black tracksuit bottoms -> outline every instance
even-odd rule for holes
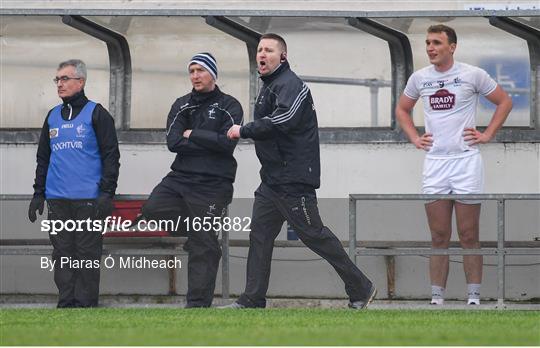
[[[67,230],[60,231],[55,235],[50,233],[49,237],[53,247],[52,258],[54,262],[54,280],[59,292],[57,308],[76,307],[94,307],[98,305],[100,277],[100,264],[102,252],[102,236],[101,231],[88,231],[85,224],[80,223],[82,231],[76,229],[72,231],[73,225],[66,224]],[[46,201],[48,206],[48,219],[63,221],[72,220],[76,221],[80,220],[95,219],[95,200],[75,200],[51,199]]]
[[[247,265],[246,291],[238,298],[238,303],[248,307],[259,307],[264,308],[266,304],[266,293],[268,289],[274,241],[278,235],[285,220],[289,222],[305,245],[332,265],[345,284],[345,289],[351,301],[366,300],[373,284],[358,268],[350,259],[344,250],[341,243],[328,227],[324,226],[319,214],[315,189],[310,189],[300,193],[295,190],[277,190],[263,183],[256,189],[253,210],[250,237],[250,244]]]
[[[226,211],[226,203],[218,199],[214,199],[216,192],[203,185],[196,185],[184,182],[170,173],[154,189],[142,209],[142,215],[149,220],[172,220],[176,222],[179,216],[182,222],[178,231],[168,231],[173,235],[187,235],[188,240],[184,247],[188,254],[188,289],[186,297],[188,308],[197,307],[210,307],[213,300],[217,273],[222,253],[218,239],[219,233],[218,225],[213,223],[215,218],[222,219]],[[212,228],[204,225],[202,221],[212,221]],[[200,219],[199,223],[193,224],[194,218]],[[191,224],[186,226],[184,222],[186,218]],[[195,200],[191,193],[197,191]]]

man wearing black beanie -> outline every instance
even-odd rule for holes
[[[242,125],[243,113],[241,105],[235,98],[222,92],[216,84],[218,73],[216,59],[209,53],[198,53],[188,62],[188,71],[193,88],[191,92],[177,99],[173,104],[167,118],[166,133],[168,150],[177,154],[171,166],[172,171],[155,187],[146,203],[142,208],[142,214],[146,219],[178,221],[181,216],[180,230],[170,232],[174,234],[187,233],[188,241],[184,248],[188,253],[188,286],[186,308],[203,307],[210,307],[212,303],[215,283],[221,252],[218,240],[219,224],[213,223],[224,217],[227,205],[231,202],[237,165],[233,153],[238,141],[227,139],[226,132],[232,125]],[[211,221],[211,228],[204,222]]]

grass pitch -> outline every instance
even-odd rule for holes
[[[360,311],[328,309],[277,309],[255,310],[179,309],[134,309],[100,308],[96,309],[0,309],[0,344],[5,345],[171,345],[393,345],[472,345],[479,346],[498,345],[540,345],[540,311],[418,310],[376,310]]]

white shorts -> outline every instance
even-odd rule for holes
[[[481,153],[477,152],[470,156],[454,158],[425,158],[423,172],[423,186],[422,190],[423,194],[479,194],[483,193],[484,187],[484,169]],[[469,204],[477,204],[482,201],[465,200],[467,201],[458,200],[462,203]]]

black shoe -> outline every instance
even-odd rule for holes
[[[359,310],[366,309],[374,299],[377,293],[377,288],[373,285],[371,289],[370,293],[367,299],[368,300],[359,301],[349,302],[348,307],[355,310]]]

